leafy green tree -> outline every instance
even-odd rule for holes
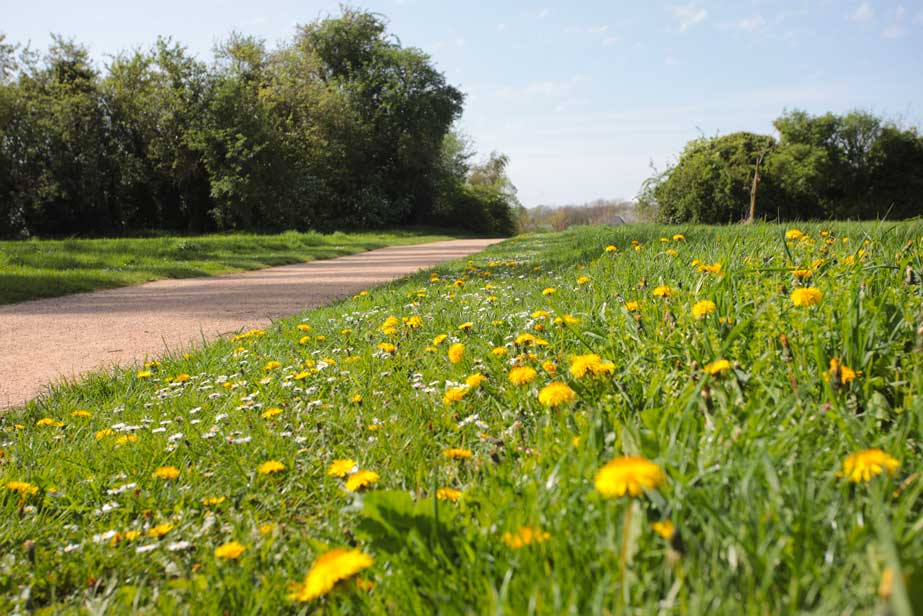
[[[750,193],[756,163],[775,143],[771,137],[744,132],[740,132],[711,139],[701,138],[688,143],[675,166],[649,188],[659,208],[658,215],[665,222],[726,223],[740,221],[746,217],[750,199]],[[764,180],[759,199],[760,212],[773,207],[771,192]]]

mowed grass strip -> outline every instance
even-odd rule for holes
[[[387,246],[415,244],[460,237],[436,230],[395,230],[376,232],[338,232],[327,234],[312,232],[287,232],[275,235],[247,234],[224,234],[182,237],[0,241],[0,304],[4,304],[137,284],[168,278],[185,278],[216,275],[337,257]]]
[[[923,225],[913,222],[800,226],[575,228],[564,233],[517,237],[477,255],[275,324],[270,330],[243,332],[188,356],[164,357],[132,370],[98,375],[0,417],[0,610],[228,613],[600,613],[773,614],[912,613],[923,605],[923,401]]]

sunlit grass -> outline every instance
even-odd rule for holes
[[[31,606],[58,610],[238,613],[328,610],[332,613],[608,613],[777,614],[909,613],[920,609],[923,584],[923,401],[923,224],[909,223],[803,225],[804,238],[785,240],[786,226],[589,228],[515,238],[476,256],[277,323],[272,329],[219,341],[196,353],[85,380],[1,418],[0,497],[0,609],[11,612]],[[791,294],[798,288],[817,289],[819,302],[796,306]],[[334,581],[318,594],[321,573]]]
[[[215,275],[336,257],[387,246],[421,243],[457,237],[435,230],[398,230],[375,232],[338,232],[329,234],[288,232],[276,235],[232,234],[179,237],[174,236],[124,239],[89,239],[0,241],[0,304],[10,303],[135,284],[166,278],[185,278]]]

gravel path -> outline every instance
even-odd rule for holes
[[[159,281],[143,285],[9,305],[0,308],[0,409],[19,405],[43,392],[50,383],[118,365],[129,365],[171,351],[179,350],[238,330],[266,326],[272,319],[297,313],[434,265],[475,253],[500,240],[453,240],[416,245],[384,248],[349,256],[217,277]]]

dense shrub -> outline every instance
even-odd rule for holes
[[[56,36],[45,56],[0,43],[0,236],[122,233],[156,228],[187,231],[367,227],[421,223],[446,224],[466,216],[440,217],[438,200],[467,194],[469,167],[463,156],[461,171],[442,166],[446,139],[462,111],[463,93],[449,84],[422,50],[402,47],[388,32],[383,17],[346,8],[341,15],[298,27],[293,39],[270,50],[261,40],[235,34],[218,46],[213,64],[207,65],[170,40],[160,39],[152,49],[118,55],[101,72],[94,67],[86,48]],[[500,205],[467,198],[456,200],[449,210],[473,206],[472,219]],[[500,233],[492,221],[478,230]],[[505,213],[489,217],[505,227]]]
[[[800,110],[784,114],[774,122],[779,138],[749,133],[737,133],[714,138],[702,138],[689,142],[674,167],[646,182],[640,201],[646,205],[656,205],[659,217],[666,222],[722,223],[738,221],[748,216],[754,175],[760,160],[760,179],[756,193],[756,215],[763,218],[794,219],[849,218],[867,219],[880,217],[905,218],[923,213],[923,137],[914,129],[906,130],[865,112],[854,112],[841,116],[829,114],[814,117]]]

